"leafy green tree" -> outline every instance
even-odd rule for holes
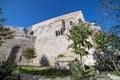
[[[99,8],[102,12],[103,10],[103,15],[104,13],[107,15],[104,16],[105,18],[113,20],[115,24],[116,22],[116,24],[120,23],[119,20],[120,22],[120,0],[98,0],[100,3],[100,8]]]
[[[36,56],[36,54],[34,48],[26,48],[23,52],[23,54],[22,54],[28,61],[27,62],[27,66],[28,64],[30,59],[37,57]]]
[[[4,43],[6,39],[9,39],[13,38],[13,31],[10,30],[10,28],[6,27],[3,26],[2,23],[3,22],[6,20],[4,18],[0,18],[0,45],[2,45],[3,41]],[[2,10],[0,8],[0,14],[2,14]]]
[[[90,28],[90,24],[85,23],[81,23],[77,25],[74,24],[69,31],[68,38],[68,40],[72,42],[68,47],[69,48],[71,48],[74,53],[80,55],[81,66],[82,70],[82,75],[84,78],[84,73],[83,64],[82,57],[90,53],[85,49],[87,48],[88,49],[92,48],[92,44],[87,40],[89,36],[93,35],[92,34],[92,31],[91,33],[89,26]]]
[[[104,18],[102,22],[102,24],[103,24],[107,25],[103,27],[107,27],[107,31],[111,31],[117,33],[117,36],[120,36],[120,0],[98,0],[100,3],[100,9],[99,7],[100,10],[103,14],[103,18]],[[106,23],[103,21],[108,20],[108,22]]]
[[[11,61],[1,61],[0,64],[0,80],[3,80],[6,76],[10,75],[13,70],[16,66],[16,64],[14,63],[9,62]],[[13,31],[10,30],[10,28],[4,27],[2,24],[3,21],[4,23],[5,19],[4,18],[0,18],[0,47],[4,41],[5,42],[6,39],[12,39],[13,37]],[[2,10],[0,8],[0,14],[2,14]]]
[[[113,57],[112,58],[113,53],[118,53],[119,55],[120,49],[120,0],[98,0],[100,3],[100,8],[99,8],[100,10],[103,14],[102,19],[103,17],[102,22],[102,24],[104,24],[107,26],[103,26],[105,31],[102,31],[102,30],[98,32],[94,35],[94,39],[97,45],[96,48],[98,51],[96,52],[100,53],[98,52],[103,52],[105,56],[106,55],[107,55],[107,59],[112,62],[112,64],[114,67],[117,73],[120,74],[120,67],[117,66],[116,61]],[[104,22],[106,19],[107,23]],[[105,29],[106,28],[108,29]]]
[[[99,30],[101,31],[96,32],[94,35],[93,39],[97,45],[95,47],[98,53],[101,53],[102,52],[107,55],[108,58],[112,63],[115,69],[118,73],[119,75],[120,73],[120,72],[113,57],[113,53],[116,53],[114,52],[120,48],[118,46],[120,45],[119,41],[120,43],[120,37],[119,37],[113,33],[106,33],[105,31]]]
[[[105,27],[111,26],[110,27],[107,31],[113,35],[111,36],[112,38],[114,34],[114,36],[115,38],[115,36],[120,37],[120,0],[98,0],[100,3],[100,9],[103,14],[105,14],[104,18],[106,19],[104,20],[108,19],[106,20],[110,20],[109,23],[110,24]],[[117,37],[117,41],[116,38],[114,39],[113,37],[114,41],[115,44],[115,41],[117,42],[116,43],[120,43],[118,38]],[[119,48],[119,44],[117,44],[118,49]]]
[[[4,18],[0,18],[0,23],[3,22],[5,22],[5,19]],[[3,14],[1,7],[0,9],[0,14]]]

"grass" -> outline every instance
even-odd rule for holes
[[[108,73],[112,75],[120,76],[119,75],[116,71],[115,71],[109,71]]]
[[[42,76],[46,78],[46,80],[50,80],[54,78],[57,78],[57,80],[70,80],[70,76],[71,72],[68,70],[57,70],[55,69],[51,66],[45,66],[43,67],[39,66],[25,65],[18,65],[18,66],[14,71],[14,73],[22,73],[34,75],[38,75]],[[106,77],[102,75],[96,75],[95,78],[96,76],[97,80],[106,80]],[[116,71],[109,71],[108,73],[112,74],[113,75],[117,75]],[[102,73],[106,73],[104,70]],[[92,77],[89,79],[92,80]],[[89,73],[89,70],[88,71]]]
[[[30,66],[22,65],[18,65],[18,66],[14,71],[14,73],[24,73],[34,75],[39,75],[44,76],[48,78],[54,77],[52,78],[57,77],[66,77],[70,75],[70,71],[68,70],[57,70],[55,69],[51,66],[40,67],[38,66],[34,66],[28,65]]]
[[[20,68],[30,70],[37,69],[37,70],[50,69],[54,67],[50,66],[39,66],[27,65],[18,65],[17,68],[18,70]]]
[[[107,71],[101,71],[102,74],[108,74],[108,73],[112,75],[119,76],[119,74],[114,70],[109,71],[105,70]]]

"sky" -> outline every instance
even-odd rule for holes
[[[79,10],[81,10],[86,21],[90,21],[88,22],[94,21],[98,22],[100,20],[101,16],[101,12],[99,10],[100,5],[98,1],[99,0],[0,0],[0,8],[2,8],[3,13],[0,17],[4,17],[6,20],[7,21],[2,24],[7,25],[27,27],[31,26],[31,25],[48,19],[65,14]]]

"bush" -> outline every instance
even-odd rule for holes
[[[7,61],[5,62],[1,62],[0,65],[0,80],[2,80],[6,77],[11,74],[14,69],[16,68],[16,64],[14,63],[12,63]]]
[[[85,70],[82,71],[81,65],[80,61],[72,61],[71,64],[71,69],[70,67],[71,74],[71,78],[74,80],[87,80],[93,77],[94,72],[95,74],[95,69],[91,67],[85,65],[84,64]]]
[[[64,57],[64,54],[60,54],[59,53],[58,58],[60,57]]]
[[[22,57],[23,55],[28,61],[27,62],[27,66],[28,64],[30,59],[37,57],[36,56],[36,54],[34,48],[29,47],[27,48],[23,51]]]
[[[9,76],[8,76],[3,80],[18,80],[16,78]]]
[[[76,79],[74,80],[78,80],[83,77],[82,72],[81,65],[79,61],[73,61],[71,62],[71,66],[70,70],[72,75],[71,74],[71,78]]]
[[[30,66],[23,66],[23,68],[22,66],[20,70],[19,68],[19,73],[22,73],[34,75],[39,75],[50,78],[58,77],[62,77],[69,76],[70,75],[70,71],[68,70],[58,70],[54,69],[52,66],[40,67],[37,66],[33,68],[35,69],[30,68],[32,67]],[[17,67],[17,69],[18,69],[18,68]],[[15,70],[15,72],[16,72],[16,71]]]

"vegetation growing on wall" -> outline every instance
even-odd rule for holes
[[[34,48],[26,48],[23,52],[23,54],[22,54],[27,60],[27,66],[29,64],[29,60],[36,57],[36,54]]]

